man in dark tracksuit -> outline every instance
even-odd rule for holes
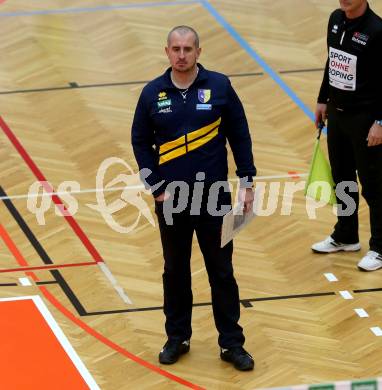
[[[243,349],[244,339],[243,331],[238,322],[240,314],[239,292],[233,273],[232,260],[233,242],[220,249],[222,218],[221,207],[232,204],[227,182],[228,170],[226,140],[230,143],[243,189],[244,210],[249,211],[253,201],[252,178],[256,174],[251,148],[251,139],[243,107],[228,78],[221,74],[207,70],[197,62],[200,52],[198,34],[189,26],[178,26],[169,32],[166,50],[171,66],[165,73],[145,86],[139,99],[132,127],[132,145],[140,169],[147,168],[152,172],[145,180],[155,198],[155,208],[159,223],[165,263],[163,276],[165,325],[168,340],[159,355],[159,361],[163,364],[175,363],[180,355],[189,351],[191,334],[192,297],[190,263],[192,239],[195,230],[204,259],[210,283],[214,318],[218,333],[222,359],[232,363],[238,370],[251,370],[255,366],[252,357]],[[166,220],[167,202],[186,202],[186,206]],[[186,185],[190,191],[186,194],[173,186],[174,182]],[[216,207],[217,214],[212,213],[209,206],[212,202]],[[205,185],[201,192],[200,185]]]
[[[328,148],[333,177],[337,187],[337,201],[339,205],[338,221],[331,236],[311,246],[314,252],[327,253],[342,251],[355,251],[360,250],[358,231],[358,210],[359,196],[356,184],[357,172],[362,188],[362,193],[368,204],[370,211],[371,238],[369,243],[370,249],[357,265],[361,270],[371,271],[382,268],[382,70],[382,19],[371,10],[366,0],[340,0],[341,8],[332,13],[329,20],[327,41],[328,47],[328,58],[316,110],[316,125],[328,118]],[[341,182],[354,182],[347,190],[340,195]]]

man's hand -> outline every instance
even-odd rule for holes
[[[316,128],[319,128],[319,124],[322,122],[325,122],[327,118],[327,104],[319,103],[318,102],[316,106],[315,117],[315,124]]]
[[[369,131],[368,137],[367,138],[369,148],[371,146],[376,146],[382,144],[382,126],[374,122],[372,126]]]
[[[243,212],[245,213],[249,212],[253,210],[254,194],[253,189],[251,188],[241,188],[239,191],[239,201],[244,204],[243,205]]]
[[[166,192],[163,192],[163,193],[153,199],[157,202],[163,202],[169,198],[170,196],[170,194]]]

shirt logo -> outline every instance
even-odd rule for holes
[[[210,110],[212,109],[212,105],[210,104],[196,104],[196,110]]]
[[[171,104],[171,99],[167,99],[167,100],[158,101],[157,104],[158,108],[162,108],[164,107],[171,106],[172,102]]]
[[[329,49],[329,84],[337,89],[355,91],[356,89],[357,61],[357,56],[348,53],[331,47]]]
[[[339,25],[335,24],[332,29],[332,32],[336,34],[337,34],[338,30],[338,26]]]
[[[362,45],[365,46],[369,38],[369,36],[365,34],[363,34],[359,32],[355,32],[353,35],[352,40],[353,41]]]
[[[163,108],[158,111],[158,113],[166,114],[168,113],[172,113],[172,111],[171,107],[166,107],[168,108]]]
[[[167,95],[166,92],[160,92],[158,95],[158,99],[159,101],[167,99]]]
[[[198,98],[201,103],[206,103],[210,100],[211,96],[211,90],[209,89],[199,89],[198,92]]]

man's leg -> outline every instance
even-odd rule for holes
[[[356,165],[352,140],[347,130],[347,123],[345,114],[336,110],[335,108],[329,106],[328,115],[328,137],[327,137],[329,157],[333,178],[336,185],[344,181],[353,182],[357,183]],[[355,211],[349,216],[338,216],[338,221],[335,226],[334,231],[331,236],[337,243],[352,244],[359,243],[358,228],[358,216],[359,192],[349,192],[345,193],[352,198],[356,205]],[[337,202],[342,209],[346,209],[347,205],[341,200],[337,198]]]
[[[163,213],[163,203],[156,203],[156,211],[158,219],[163,250],[164,262],[163,284],[164,292],[164,313],[166,317],[165,329],[169,340],[179,342],[190,339],[192,331],[191,326],[192,304],[193,299],[192,297],[190,263],[193,228],[190,217],[185,214],[178,214],[174,215],[174,221],[173,225],[167,225]]]
[[[225,247],[220,248],[222,217],[211,216],[203,206],[202,213],[198,219],[195,227],[198,240],[204,259],[211,287],[212,303],[215,322],[219,335],[219,345],[223,348],[228,348],[236,346],[242,346],[245,340],[241,326],[238,323],[240,315],[240,307],[238,287],[233,272],[232,260],[233,246],[232,242],[228,243]],[[223,194],[220,198],[220,204],[225,200],[225,204],[230,204],[230,194]]]
[[[242,347],[245,340],[241,326],[238,323],[240,315],[240,304],[238,287],[233,273],[232,260],[233,245],[232,241],[220,249],[222,217],[211,216],[207,212],[203,212],[196,225],[196,231],[200,247],[203,254],[211,288],[213,310],[216,327],[219,333],[219,337],[218,342],[221,348],[220,355],[221,359],[234,365],[235,368],[242,371],[252,370],[254,367],[254,361],[251,355]],[[230,195],[227,200],[230,205]]]
[[[359,264],[360,268],[370,271],[382,268],[382,145],[374,146],[367,146],[367,137],[370,129],[374,121],[374,116],[370,113],[365,112],[352,117],[351,121],[348,125],[352,132],[353,145],[356,155],[356,161],[358,173],[362,188],[362,194],[367,202],[370,210],[370,223],[371,237],[369,243],[370,251]]]

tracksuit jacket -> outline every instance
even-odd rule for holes
[[[328,56],[323,80],[318,99],[319,103],[329,103],[341,111],[355,112],[365,110],[371,111],[377,120],[382,120],[382,19],[371,10],[368,5],[366,12],[360,17],[353,19],[347,19],[344,12],[340,9],[334,10],[329,19],[327,40]]]
[[[145,86],[140,96],[135,113],[132,128],[132,142],[134,153],[140,169],[149,168],[151,173],[145,180],[147,187],[151,188],[155,197],[164,191],[167,183],[177,180],[191,183],[196,181],[196,173],[205,172],[205,182],[223,181],[227,179],[228,170],[226,140],[228,140],[237,166],[236,175],[247,182],[252,182],[252,177],[257,175],[253,160],[251,139],[243,107],[229,80],[225,75],[205,69],[202,65],[198,64],[199,71],[196,79],[182,97],[181,91],[174,86],[170,76],[171,68]],[[163,179],[163,184],[157,187]]]

